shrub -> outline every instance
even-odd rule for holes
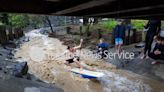
[[[108,30],[112,31],[113,29],[117,24],[118,23],[114,20],[108,20],[110,21],[106,21],[102,23],[102,27]]]
[[[144,29],[144,25],[145,25],[147,21],[145,20],[131,20],[131,21],[133,28],[136,28],[138,30],[143,30]]]

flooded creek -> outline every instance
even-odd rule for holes
[[[49,57],[53,54],[56,57],[58,56],[65,51],[66,47],[66,46],[62,45],[62,42],[57,39],[53,38],[49,38],[48,36],[42,35],[35,31],[38,31],[37,30],[33,31],[29,32],[31,33],[26,34],[26,36],[29,36],[30,40],[29,42],[23,44],[16,54],[15,58],[21,57],[27,60],[29,67],[29,71],[32,75],[33,74],[42,80],[46,82],[55,84],[62,88],[66,92],[164,92],[164,84],[158,81],[152,79],[146,78],[140,75],[124,70],[117,69],[113,68],[109,68],[113,66],[104,62],[98,62],[95,60],[88,58],[82,58],[82,62],[85,63],[90,63],[94,65],[95,63],[95,66],[91,66],[89,67],[94,67],[95,70],[103,72],[106,75],[102,78],[98,79],[98,81],[94,81],[87,79],[80,78],[80,77],[72,73],[67,71],[68,67],[64,65],[64,60],[66,59],[62,57],[55,58],[55,60],[51,60],[52,57]],[[35,49],[35,48],[39,48],[40,49]]]

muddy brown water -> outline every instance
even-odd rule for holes
[[[62,45],[62,42],[57,39],[51,38],[49,38],[46,36],[38,34],[33,31],[27,34],[30,38],[30,42],[24,43],[18,51],[15,57],[22,57],[22,58],[27,60],[28,62],[29,68],[29,72],[33,74],[42,80],[49,83],[52,83],[58,86],[63,89],[64,89],[65,92],[164,92],[164,84],[158,81],[144,77],[140,75],[133,73],[129,71],[116,69],[115,66],[105,62],[99,62],[95,59],[87,58],[82,58],[82,62],[88,65],[90,65],[89,67],[93,68],[97,71],[102,71],[105,75],[104,77],[99,79],[96,81],[82,78],[70,72],[67,71],[68,67],[63,64],[63,63],[65,59],[64,57],[59,57],[54,59],[56,60],[50,60],[53,58],[58,56],[63,52],[65,51],[66,47],[67,46]],[[40,57],[39,55],[44,52],[45,56],[46,57]],[[40,49],[34,49],[32,52],[31,49],[35,47]],[[41,50],[42,51],[37,51],[37,50]],[[82,49],[85,50],[87,49]],[[50,56],[55,56],[53,57]]]

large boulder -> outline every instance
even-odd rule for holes
[[[14,76],[19,77],[23,77],[24,74],[25,76],[28,72],[28,68],[29,68],[27,64],[27,62],[22,62],[20,63],[19,63],[15,65],[13,73],[14,73]]]

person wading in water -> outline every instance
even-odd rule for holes
[[[69,57],[66,59],[64,64],[68,65],[66,66],[71,66],[71,63],[76,63],[79,68],[83,68],[83,67],[80,62],[80,55],[77,54],[77,50],[80,49],[81,49],[83,41],[83,38],[82,40],[81,38],[80,43],[78,46],[72,47],[68,46],[66,51],[63,53]]]

